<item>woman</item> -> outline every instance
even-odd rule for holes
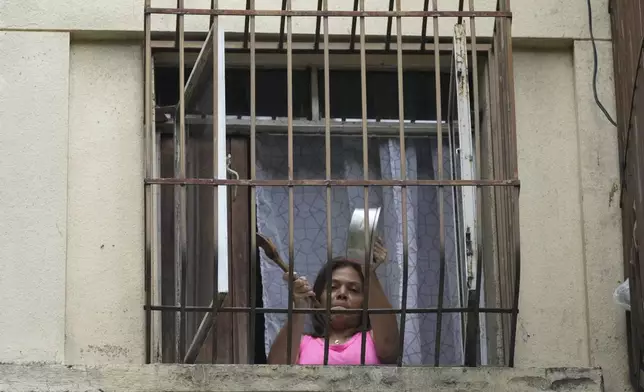
[[[398,326],[395,314],[371,314],[367,323],[367,330],[363,331],[362,313],[332,314],[328,332],[326,328],[326,314],[316,314],[313,318],[314,334],[304,334],[304,314],[294,313],[292,319],[292,347],[291,364],[310,365],[324,365],[325,337],[329,336],[329,346],[328,365],[361,365],[362,333],[366,334],[365,365],[391,364],[396,363],[399,354],[398,341]],[[310,308],[314,298],[323,308],[327,308],[327,276],[331,271],[331,309],[362,309],[365,292],[364,264],[342,258],[337,258],[326,264],[318,274],[312,289],[306,279],[302,277],[296,279],[293,286],[294,308]],[[288,325],[285,325],[278,334],[271,348],[268,358],[268,364],[287,364],[287,335]],[[375,273],[372,268],[369,285],[369,299],[368,303],[370,308],[392,308]],[[379,240],[375,243],[374,266],[386,258],[386,251]]]

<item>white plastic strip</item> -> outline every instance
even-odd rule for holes
[[[217,96],[217,110],[213,113],[215,122],[217,125],[215,139],[214,141],[217,153],[216,160],[216,175],[217,179],[227,179],[226,126],[225,76],[225,44],[224,31],[219,21],[215,21],[214,26],[213,52],[214,58],[213,65],[216,69],[217,81],[217,89],[215,93]],[[217,211],[217,231],[218,289],[219,293],[228,293],[229,289],[228,216],[228,201],[227,186],[218,186],[217,191],[216,205]]]

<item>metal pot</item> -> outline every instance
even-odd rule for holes
[[[373,259],[373,248],[377,235],[381,230],[381,207],[369,208],[366,215],[364,208],[356,208],[353,212],[348,231],[346,258],[364,263],[365,261],[365,250],[368,250],[369,254],[368,257],[371,262]],[[368,235],[365,239],[365,228],[368,217]]]

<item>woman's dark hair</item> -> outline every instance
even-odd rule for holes
[[[315,280],[313,287],[313,291],[317,299],[321,304],[322,300],[322,296],[327,284],[327,278],[331,277],[333,272],[338,269],[347,267],[352,268],[358,273],[361,283],[364,284],[364,276],[361,265],[355,262],[342,257],[338,257],[326,263],[319,272]],[[312,320],[313,331],[310,335],[319,339],[326,336],[326,313],[317,313],[313,315]],[[363,321],[363,315],[360,314],[360,328],[362,327]],[[369,320],[367,320],[367,331],[371,328]]]

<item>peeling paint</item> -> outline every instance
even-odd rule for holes
[[[615,196],[619,190],[619,186],[618,186],[617,182],[614,182],[609,192],[609,207],[611,207],[614,200]]]
[[[92,353],[106,356],[110,358],[119,358],[117,357],[126,358],[129,353],[129,349],[119,346],[106,344],[106,345],[97,346],[95,345],[88,345],[86,349],[81,350],[82,353]]]

